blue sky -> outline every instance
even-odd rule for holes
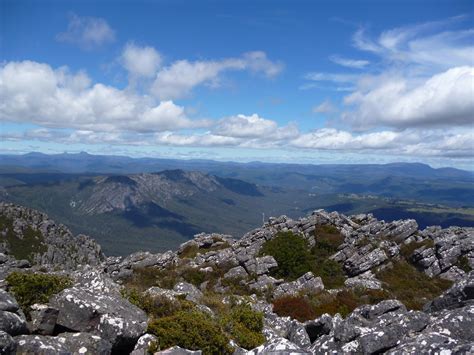
[[[474,105],[474,50],[473,1],[93,1],[9,1],[1,0],[0,83],[1,151],[15,153],[38,151],[49,153],[86,151],[90,153],[248,161],[252,160],[327,163],[419,161],[438,166],[454,166],[472,169]]]

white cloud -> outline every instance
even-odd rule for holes
[[[291,124],[285,127],[278,127],[278,124],[274,121],[260,117],[256,114],[249,116],[241,114],[229,117],[219,120],[213,129],[213,133],[223,136],[243,138],[261,138],[262,140],[271,139],[276,139],[280,140],[294,137],[299,134],[297,127],[295,125]]]
[[[219,61],[199,61],[191,62],[187,60],[180,60],[175,62],[157,72],[156,78],[152,86],[151,91],[155,96],[161,99],[176,99],[184,97],[190,94],[191,90],[196,86],[204,84],[213,87],[219,86],[220,75],[222,72],[231,70],[238,71],[248,70],[257,73],[262,73],[267,77],[273,77],[280,73],[283,68],[282,64],[278,62],[273,62],[269,60],[264,52],[254,52],[244,53],[241,57],[224,59]]]
[[[356,105],[355,110],[344,113],[344,118],[357,127],[365,129],[379,125],[403,127],[422,125],[468,125],[474,123],[474,67],[463,66],[453,68],[433,76],[426,81],[413,83],[402,77],[389,77],[384,80],[379,80],[377,85],[372,86],[367,90],[360,89],[345,98],[346,104]]]
[[[366,60],[358,60],[345,58],[335,55],[329,57],[330,60],[335,63],[345,67],[353,68],[358,69],[362,69],[368,65],[370,64],[370,62]]]
[[[355,83],[359,79],[359,75],[355,74],[350,74],[342,73],[344,74],[334,73],[311,72],[305,75],[305,79],[307,80],[314,81],[328,81],[338,83]]]
[[[289,142],[289,145],[298,148],[316,150],[350,152],[387,154],[388,155],[403,155],[417,157],[431,156],[457,158],[472,157],[472,153],[474,149],[473,130],[469,129],[461,131],[451,130],[429,130],[409,129],[402,131],[385,131],[357,134],[332,128],[322,128],[309,133],[302,134],[297,138]]]
[[[202,134],[195,134],[187,135],[177,134],[170,132],[163,132],[155,135],[154,143],[161,145],[182,146],[204,147],[215,146],[236,146],[240,144],[241,140],[237,138],[231,137],[221,136],[208,133]]]
[[[30,61],[10,62],[0,67],[0,118],[5,121],[33,123],[44,127],[63,128],[73,128],[82,130],[101,131],[123,131],[127,130],[139,132],[159,131],[207,126],[210,122],[204,121],[193,121],[186,117],[184,108],[175,104],[171,101],[157,102],[152,98],[98,83],[93,85],[87,75],[80,72],[76,74],[71,73],[64,67],[55,70],[48,65]]]
[[[377,36],[370,37],[364,29],[360,29],[352,36],[355,48],[379,57],[371,68],[371,72],[356,75],[352,73],[332,73],[316,72],[308,73],[305,77],[308,81],[302,86],[309,88],[324,83],[326,87],[340,87],[342,83],[352,91],[343,100],[347,107],[341,114],[342,121],[357,130],[364,130],[390,126],[400,128],[421,126],[428,127],[443,125],[448,127],[472,124],[474,120],[474,47],[474,29],[449,29],[456,23],[465,19],[461,16],[440,21],[423,23],[395,28],[384,31]],[[336,62],[341,58],[332,58]]]
[[[121,57],[121,62],[125,69],[129,72],[130,76],[134,78],[143,77],[149,78],[155,76],[156,73],[162,62],[162,57],[153,47],[147,46],[142,47],[138,46],[133,43],[128,43],[124,48]]]
[[[312,112],[315,113],[319,113],[326,114],[333,113],[338,110],[337,109],[332,103],[330,100],[326,100],[317,106],[313,107]]]
[[[114,42],[115,38],[115,32],[109,25],[105,19],[93,17],[81,17],[73,13],[70,17],[67,31],[58,34],[56,37],[57,41],[70,43],[78,45],[82,48],[88,50],[99,47],[108,43]]]

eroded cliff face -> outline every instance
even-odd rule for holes
[[[1,231],[0,239],[0,348],[5,353],[82,353],[98,354],[121,353],[146,354],[148,350],[159,351],[174,345],[188,347],[183,353],[215,351],[256,354],[273,353],[277,354],[298,353],[316,354],[341,353],[373,354],[466,353],[474,352],[474,230],[470,228],[446,228],[430,227],[420,231],[415,220],[403,220],[386,223],[367,215],[345,216],[336,212],[314,211],[311,215],[294,220],[285,217],[271,218],[261,227],[249,232],[239,239],[222,234],[199,234],[175,251],[157,254],[144,251],[124,257],[104,257],[96,243],[86,236],[73,236],[66,227],[56,224],[45,215],[33,210],[9,204],[0,204]],[[54,290],[39,302],[37,297],[24,297],[29,288],[19,282],[24,271],[43,277],[57,276]],[[195,335],[194,343],[187,338],[193,330],[182,331],[182,321],[189,312],[194,315],[193,322],[202,321],[207,332],[217,338],[205,338]],[[221,344],[221,348],[206,346],[207,342]]]

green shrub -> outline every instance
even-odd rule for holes
[[[346,277],[341,264],[333,260],[329,259],[325,259],[319,263],[315,263],[313,270],[313,275],[321,277],[322,281],[326,288],[330,289],[337,288],[344,286],[344,282]]]
[[[261,252],[262,255],[270,255],[274,257],[278,264],[278,268],[272,272],[273,276],[280,278],[284,278],[287,280],[294,280],[301,276],[312,269],[312,257],[307,242],[301,237],[290,232],[279,232],[276,237],[265,242],[262,247]]]
[[[187,312],[179,311],[175,315],[152,320],[148,326],[148,332],[158,337],[157,348],[164,349],[174,346],[178,346],[192,350],[202,350],[204,354],[228,354],[233,352],[229,345],[229,339],[216,322],[207,315],[201,312],[195,311]]]
[[[9,289],[14,295],[20,306],[27,316],[29,316],[30,308],[34,303],[47,303],[52,295],[56,294],[69,287],[72,285],[72,280],[68,278],[69,277],[47,274],[35,273],[13,272],[6,279]]]
[[[248,304],[240,304],[238,305],[232,305],[230,310],[222,316],[221,321],[223,328],[236,342],[241,347],[247,349],[255,348],[265,342],[265,338],[262,333],[263,325],[263,313],[254,311]]]
[[[274,300],[273,305],[273,311],[277,314],[282,317],[288,316],[294,319],[296,319],[302,322],[316,318],[316,314],[315,310],[313,306],[305,297],[301,296],[284,296]]]
[[[377,278],[384,283],[384,288],[388,291],[397,299],[404,303],[407,308],[415,310],[421,310],[424,304],[438,296],[452,285],[451,281],[436,277],[431,278],[424,273],[416,269],[414,266],[403,260],[393,262],[392,267],[384,270],[376,274]]]
[[[415,250],[420,248],[424,246],[428,248],[434,247],[434,240],[428,238],[420,242],[413,242],[406,244],[402,245],[400,249],[400,253],[404,258],[408,260],[412,255]]]

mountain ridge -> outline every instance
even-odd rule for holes
[[[16,259],[6,247],[0,255],[0,311],[0,345],[13,352],[35,352],[46,347],[54,352],[74,353],[80,350],[87,353],[144,355],[149,352],[176,346],[173,351],[201,351],[211,355],[208,345],[217,346],[220,353],[265,354],[278,349],[281,353],[322,354],[329,350],[338,353],[389,354],[430,352],[468,353],[474,351],[474,331],[471,325],[474,320],[474,228],[448,228],[430,227],[420,231],[415,220],[379,221],[369,214],[348,216],[335,212],[317,210],[296,220],[283,216],[270,218],[260,227],[250,231],[238,240],[228,235],[202,233],[180,246],[178,250],[155,254],[145,251],[122,257],[100,257],[94,265],[74,264],[61,267],[68,260],[51,258],[52,254],[38,247],[39,256],[28,261]],[[0,204],[0,216],[16,219],[10,224],[1,223],[0,241],[14,225],[24,225],[45,233],[59,233],[49,241],[58,246],[64,235],[64,247],[73,243],[64,227],[48,229],[43,227],[56,225],[47,215],[14,204]],[[61,280],[62,286],[38,304],[26,306],[17,288],[20,284],[24,292],[32,287],[31,283],[21,284],[22,277]],[[294,257],[302,264],[304,254],[298,255],[298,244],[315,257],[310,271],[296,267],[294,278],[288,279],[282,271],[286,270],[286,257]],[[76,255],[101,255],[100,248],[89,248],[96,243],[90,240],[88,245],[77,244]],[[208,335],[207,340],[180,329],[181,322],[185,320]],[[267,248],[271,243],[284,249],[287,239],[294,255]],[[170,327],[174,330],[172,338],[167,336]],[[223,325],[233,324],[240,332]]]

